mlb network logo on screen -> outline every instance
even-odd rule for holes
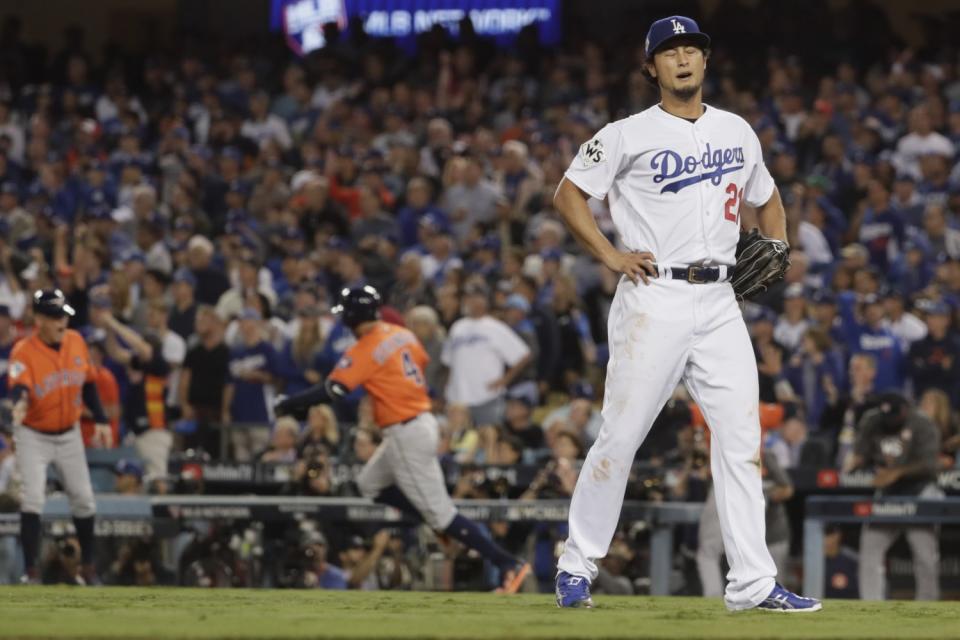
[[[271,11],[271,27],[285,32],[289,47],[301,56],[325,46],[324,25],[335,22],[343,33],[348,31],[351,18],[358,18],[363,22],[365,32],[371,36],[396,38],[402,46],[409,49],[418,34],[427,32],[435,25],[442,25],[456,37],[461,19],[469,17],[477,34],[493,38],[502,44],[514,37],[526,26],[536,23],[541,42],[546,45],[557,44],[560,35],[559,0],[435,0],[427,5],[419,0],[273,0]]]

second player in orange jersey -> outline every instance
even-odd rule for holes
[[[486,558],[500,570],[502,583],[499,591],[515,593],[530,570],[530,565],[512,556],[497,545],[473,522],[458,513],[448,493],[436,453],[439,437],[437,421],[433,415],[424,373],[429,357],[413,333],[405,328],[381,322],[379,314],[380,295],[372,286],[343,290],[340,303],[334,310],[358,340],[342,357],[324,384],[282,401],[276,407],[277,413],[291,412],[303,407],[342,399],[357,387],[362,385],[373,401],[375,421],[384,434],[383,441],[357,477],[357,484],[364,496],[399,509],[425,522],[436,531],[457,539]]]

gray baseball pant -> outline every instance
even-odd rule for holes
[[[895,525],[864,525],[861,532],[859,556],[859,578],[861,598],[865,600],[883,600],[886,596],[886,553],[901,534],[905,533],[913,556],[917,600],[939,600],[939,544],[934,526],[903,527]]]
[[[45,500],[47,469],[51,463],[55,465],[68,497],[72,515],[78,519],[95,516],[96,507],[80,429],[75,427],[63,434],[48,435],[23,426],[16,426],[14,435],[16,446],[16,458],[22,486],[21,512],[42,514]]]
[[[357,476],[357,484],[363,496],[374,499],[383,489],[395,484],[419,512],[430,527],[438,531],[446,530],[456,515],[456,509],[447,491],[442,471],[437,456],[439,434],[436,416],[426,411],[407,423],[390,426],[382,431],[384,440]]]

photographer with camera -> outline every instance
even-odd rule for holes
[[[860,421],[853,454],[844,471],[848,472],[861,469],[873,472],[877,497],[892,496],[940,497],[942,492],[936,483],[940,442],[939,430],[929,418],[913,408],[904,396],[894,393],[886,393],[879,396],[876,406],[865,413]],[[935,525],[889,525],[864,524],[861,531],[859,577],[862,600],[881,600],[885,598],[885,555],[891,546],[904,532],[913,555],[917,600],[939,600],[939,543]]]
[[[41,572],[42,584],[50,585],[54,584],[85,585],[86,583],[81,571],[82,567],[80,546],[76,537],[71,536],[63,538],[57,541]]]
[[[289,491],[297,495],[312,496],[330,496],[335,495],[335,485],[332,475],[332,469],[329,455],[324,449],[318,449],[313,451],[306,457],[295,463]]]
[[[171,585],[175,583],[174,576],[164,568],[160,558],[160,550],[157,542],[148,538],[128,540],[121,546],[104,579],[106,584],[118,586],[128,586],[147,587],[161,585]]]
[[[521,496],[520,500],[567,500],[572,496],[577,480],[584,455],[583,446],[577,434],[563,429],[558,429],[551,435],[551,457]],[[533,534],[535,538],[533,559],[533,569],[541,591],[549,591],[555,578],[556,554],[567,534],[567,526],[539,523],[533,527]]]
[[[347,580],[348,588],[367,591],[380,589],[377,570],[380,561],[386,551],[391,540],[391,532],[387,529],[382,529],[372,536],[372,541],[368,543],[364,538],[358,535],[353,536],[347,541],[346,549],[339,554],[341,564]]]
[[[552,457],[536,476],[522,496],[521,500],[561,499],[568,498],[572,495],[578,475],[578,467],[577,463],[583,459],[583,447],[578,437],[570,431],[560,430],[554,435],[552,443]]]
[[[329,546],[326,538],[321,531],[315,529],[304,531],[299,551],[302,563],[298,572],[294,569],[294,575],[298,575],[300,579],[286,586],[302,588],[314,588],[338,590],[344,590],[348,588],[348,575],[339,567],[328,562],[327,557]]]

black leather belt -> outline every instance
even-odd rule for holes
[[[734,271],[734,267],[721,266],[711,266],[690,265],[683,267],[662,267],[658,265],[657,269],[660,276],[675,280],[683,280],[693,284],[698,284],[711,283],[721,281],[726,281],[732,279]]]

